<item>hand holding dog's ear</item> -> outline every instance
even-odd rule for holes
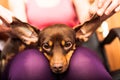
[[[9,24],[9,25],[11,29],[11,32],[10,30],[9,35],[13,36],[12,37],[20,39],[21,41],[27,45],[37,44],[36,43],[38,42],[39,36],[38,37],[40,30],[29,24],[21,21],[15,17],[13,17],[13,22]]]
[[[5,8],[1,6],[0,7],[0,32],[4,32],[8,34],[9,36],[13,38],[17,38],[21,40],[21,41],[27,45],[29,45],[37,43],[39,37],[38,36],[38,35],[40,31],[34,27],[27,23],[21,21],[13,16],[13,15],[10,11]]]
[[[120,0],[94,0],[94,1],[91,5],[89,11],[90,14],[96,14],[101,17],[101,20],[104,21],[105,20],[115,13],[119,11],[120,11]]]
[[[76,38],[80,40],[81,42],[85,42],[88,41],[89,38],[95,31],[100,25],[102,22],[100,18],[100,15],[99,17],[96,13],[92,18],[91,20],[85,22],[84,24],[75,26],[74,29],[74,30],[76,33]]]
[[[93,4],[92,2],[90,7],[88,11],[88,12],[90,16],[89,17],[87,22],[86,20],[83,24],[79,25],[74,28],[76,32],[76,37],[83,41],[87,41],[92,34],[93,33],[95,32],[98,27],[99,27],[101,23],[110,17],[115,13],[119,11],[120,11],[120,0],[94,0]],[[94,16],[97,15],[97,17]]]
[[[120,0],[98,0],[98,5],[97,3],[98,7],[97,14],[100,16],[105,15],[103,14],[108,15],[109,15],[113,12],[117,12],[120,11]]]
[[[114,13],[109,14],[111,15],[107,15],[99,16],[96,14],[93,16],[91,20],[85,22],[84,24],[75,26],[74,29],[76,33],[76,38],[83,42],[89,41],[88,40],[89,38],[96,30],[101,24],[101,23],[109,17],[113,15]]]

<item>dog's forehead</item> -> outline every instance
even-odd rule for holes
[[[63,24],[56,24],[56,25],[52,25],[52,26],[50,26],[41,31],[40,33],[40,36],[44,36],[44,38],[49,38],[49,37],[54,39],[55,38],[59,40],[63,38],[66,38],[67,39],[67,38],[74,38],[75,37],[75,33],[73,29]],[[48,36],[50,36],[48,37]]]
[[[60,32],[62,33],[63,32],[70,32],[75,31],[73,29],[66,25],[62,24],[57,24],[49,26],[42,30],[45,32],[50,32],[55,33],[58,32],[56,33]]]

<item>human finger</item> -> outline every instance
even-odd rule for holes
[[[106,9],[105,14],[108,15],[113,11],[117,8],[116,7],[120,5],[120,1],[118,0],[112,0],[112,2],[108,8]]]
[[[93,4],[90,6],[89,13],[91,14],[95,14],[97,12],[98,6],[98,1],[100,0],[95,0]]]
[[[4,24],[3,23],[0,19],[0,25]]]
[[[115,13],[116,12],[120,11],[120,5],[115,9]]]
[[[13,14],[8,10],[2,6],[0,4],[0,16],[5,19],[8,23],[11,23],[12,22],[12,18]]]
[[[111,3],[111,0],[106,0],[106,1],[101,8],[98,8],[97,14],[100,16],[102,16],[105,12],[108,7]]]
[[[98,0],[98,8],[101,8],[105,2],[105,0]]]

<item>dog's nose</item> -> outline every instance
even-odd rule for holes
[[[61,72],[63,68],[63,65],[61,64],[54,64],[53,67],[54,71],[57,72]]]

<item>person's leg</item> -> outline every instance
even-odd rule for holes
[[[111,76],[109,74],[106,70],[100,59],[99,60],[97,55],[94,54],[96,53],[88,49],[83,47],[79,47],[75,52],[72,57],[71,60],[69,68],[67,72],[63,74],[63,80],[112,80]]]
[[[20,53],[16,56],[15,57],[11,62],[8,70],[8,79],[11,80],[54,80],[53,77],[53,75],[49,67],[49,64],[47,60],[42,53],[41,54],[38,50],[34,49],[29,49],[27,50],[26,50]]]

